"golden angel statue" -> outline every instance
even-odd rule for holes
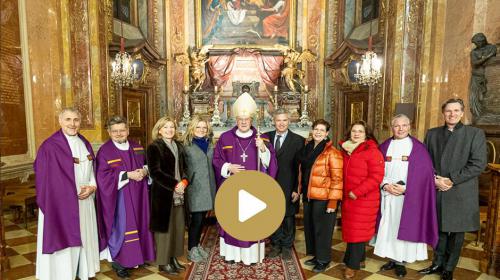
[[[190,66],[190,76],[191,80],[190,83],[193,87],[193,91],[196,91],[201,88],[206,77],[205,70],[205,64],[208,60],[208,52],[212,45],[204,45],[201,49],[197,50],[193,50],[189,56],[186,53],[177,55],[176,54],[175,58],[177,62],[184,66]]]
[[[298,64],[305,62],[311,62],[316,60],[316,56],[309,50],[305,50],[301,53],[293,49],[284,47],[282,46],[276,45],[283,53],[285,57],[284,63],[286,64],[285,68],[281,72],[281,77],[283,77],[288,88],[293,92],[297,92],[296,84],[302,89],[305,85],[305,80],[304,82],[305,75],[305,71],[301,69],[298,69]]]

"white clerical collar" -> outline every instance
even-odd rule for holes
[[[408,135],[407,137],[400,139],[392,139],[395,141],[406,141],[410,140],[410,138]]]
[[[77,140],[78,139],[78,135],[77,134],[75,135],[68,135],[64,133],[63,133],[67,140],[73,142]]]
[[[241,132],[238,128],[236,131],[236,135],[242,138],[246,138],[251,136],[253,134],[253,130],[251,129],[246,132]]]
[[[129,142],[127,141],[123,143],[118,143],[114,141],[112,141],[115,146],[120,150],[126,151],[124,150],[129,150]]]

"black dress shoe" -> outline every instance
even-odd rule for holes
[[[159,270],[171,275],[178,275],[179,273],[179,272],[172,264],[168,264],[166,265],[161,265],[159,266]]]
[[[128,269],[122,266],[118,263],[117,262],[113,262],[112,265],[113,270],[114,270],[118,277],[119,277],[123,279],[127,279],[130,277],[130,273],[129,273]]]
[[[235,264],[235,261],[233,260],[228,260],[230,261],[225,260],[223,261],[227,264]]]
[[[269,258],[274,258],[278,257],[281,253],[281,247],[276,246],[272,246],[271,250],[268,255]]]
[[[317,263],[314,267],[312,271],[315,273],[320,273],[325,271],[329,264],[329,262],[327,263],[323,263],[317,262]]]
[[[386,271],[394,269],[396,267],[396,263],[394,261],[390,261],[388,262],[382,266],[381,265],[381,270]]]
[[[421,274],[428,274],[441,273],[443,270],[444,269],[440,266],[439,266],[432,264],[432,265],[424,269],[417,271]]]
[[[313,257],[313,258],[308,260],[304,262],[305,265],[312,266],[316,266],[318,263],[317,259],[315,258],[317,257]]]
[[[453,272],[451,271],[443,270],[442,274],[441,275],[441,280],[453,280]]]
[[[185,270],[185,266],[179,263],[179,261],[174,257],[172,257],[171,260],[171,264],[178,270]]]
[[[397,276],[401,278],[405,276],[406,276],[407,272],[405,266],[401,265],[395,264],[395,272],[396,276]]]

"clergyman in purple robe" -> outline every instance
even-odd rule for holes
[[[100,269],[97,227],[94,201],[96,186],[96,182],[94,174],[95,158],[91,145],[82,135],[78,133],[81,121],[81,115],[76,109],[66,108],[59,115],[60,129],[42,143],[38,151],[34,166],[36,178],[36,197],[39,208],[37,243],[36,272],[36,278],[43,280],[66,279],[73,279],[77,276],[81,279],[93,278]]]
[[[113,116],[107,123],[108,132],[111,138],[101,146],[97,154],[97,183],[98,187],[97,198],[99,237],[99,246],[101,258],[112,262],[112,266],[119,277],[130,277],[129,269],[143,264],[147,261],[154,261],[155,256],[153,236],[148,227],[149,215],[148,179],[144,148],[140,145],[128,139],[129,129],[125,118],[118,116]]]
[[[438,231],[436,201],[436,194],[434,180],[434,170],[431,158],[424,145],[416,139],[409,135],[411,124],[410,120],[405,114],[395,115],[391,122],[393,136],[380,145],[380,149],[385,158],[385,171],[384,178],[381,184],[381,204],[374,250],[374,254],[382,257],[389,258],[389,262],[382,266],[381,270],[394,270],[396,277],[403,277],[407,274],[404,264],[428,259],[427,245],[435,247],[438,241]]]
[[[256,104],[252,97],[247,93],[242,93],[235,102],[233,106],[233,112],[236,116],[237,126],[228,131],[224,132],[220,137],[215,148],[212,162],[215,172],[218,189],[228,177],[243,170],[257,170],[258,160],[261,160],[260,170],[274,178],[277,172],[277,163],[274,149],[266,136],[257,137],[257,131],[252,125],[252,117],[256,110]],[[247,265],[261,261],[264,257],[264,251],[265,247],[263,242],[250,242],[238,240],[227,233],[223,228],[219,228],[220,242],[220,253],[228,263],[241,262]]]

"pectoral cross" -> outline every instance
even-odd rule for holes
[[[243,153],[240,157],[242,158],[243,162],[246,162],[246,158],[249,156],[245,154],[247,153],[243,152]]]

